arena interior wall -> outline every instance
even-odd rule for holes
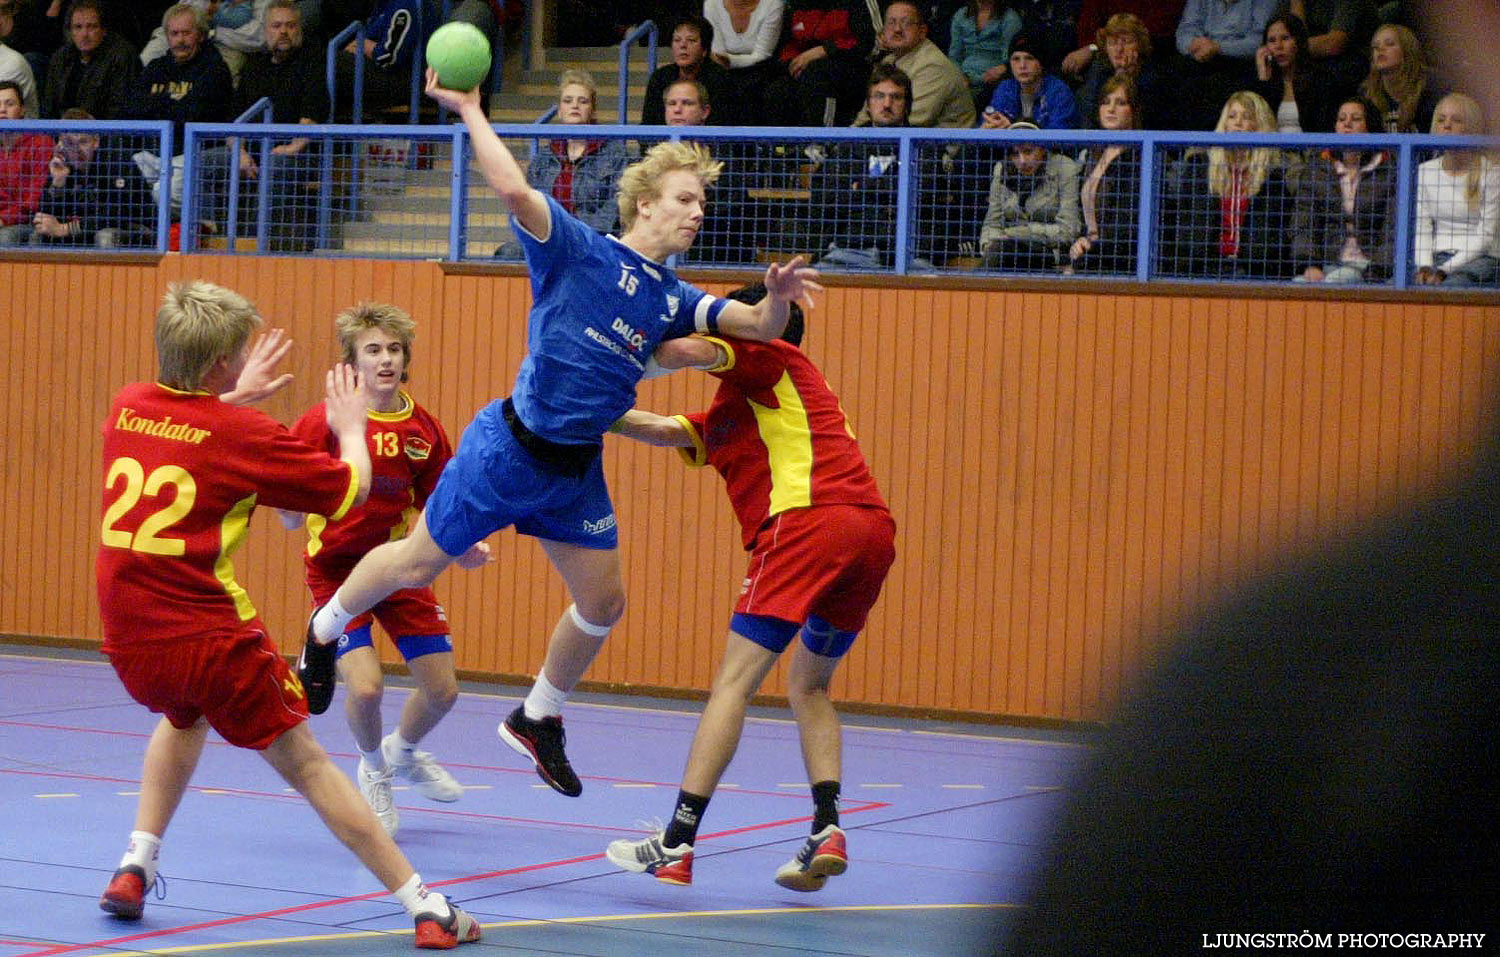
[[[898,559],[876,613],[835,686],[836,699],[861,708],[1057,721],[1100,721],[1173,628],[1236,585],[1362,522],[1436,492],[1464,470],[1481,441],[1500,365],[1500,301],[1423,301],[1396,292],[1371,300],[1171,287],[964,288],[866,280],[832,286],[816,307],[805,346],[837,389],[898,522]],[[0,554],[0,635],[85,643],[99,640],[92,558],[99,539],[100,421],[121,384],[153,375],[152,316],[167,281],[198,276],[242,290],[295,336],[294,385],[265,406],[287,423],[321,394],[322,371],[334,357],[330,317],[358,299],[392,300],[419,318],[412,391],[445,422],[455,442],[472,413],[510,385],[522,351],[529,291],[526,277],[446,270],[441,263],[171,255],[153,262],[0,261],[3,346],[10,362],[2,506],[9,520]],[[699,692],[708,689],[743,569],[737,530],[715,474],[685,468],[673,452],[609,440],[605,458],[620,524],[630,606],[589,677],[594,686]],[[458,666],[471,677],[530,678],[566,595],[535,543],[506,532],[495,539],[498,562],[478,572],[448,571],[438,586],[455,628]],[[236,570],[287,653],[298,647],[306,609],[297,536],[262,509]],[[707,403],[713,381],[690,372],[643,384],[641,407],[682,412]],[[784,693],[779,671],[765,691]]]

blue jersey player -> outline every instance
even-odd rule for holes
[[[702,223],[706,190],[722,167],[701,145],[660,143],[622,174],[617,192],[623,234],[618,238],[599,235],[527,183],[521,168],[488,123],[476,91],[462,93],[439,87],[429,70],[427,94],[464,119],[482,173],[506,204],[529,265],[534,303],[529,316],[527,350],[511,396],[491,402],[470,424],[410,536],[371,550],[311,620],[299,670],[313,712],[327,710],[334,687],[333,643],[349,621],[397,589],[425,586],[473,544],[507,525],[538,538],[573,600],[552,631],[544,663],[524,703],[500,725],[499,734],[509,746],[531,759],[543,780],[560,793],[576,797],[583,789],[564,752],[561,708],[626,607],[614,517],[600,462],[603,433],[631,407],[648,359],[662,341],[702,331],[770,342],[784,330],[791,301],[810,303],[818,275],[798,259],[768,268],[764,279],[769,295],[754,306],[714,297],[679,279],[662,262],[690,248]]]

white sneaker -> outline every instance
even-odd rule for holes
[[[390,768],[397,774],[411,782],[422,796],[429,800],[446,803],[455,802],[462,797],[464,789],[449,772],[436,762],[431,753],[420,750],[412,750],[408,760],[393,744],[394,733],[382,739],[382,751]]]
[[[392,784],[394,769],[388,766],[384,771],[371,767],[362,756],[358,768],[357,781],[360,792],[373,811],[388,835],[394,837],[399,825],[399,815],[393,799]]]

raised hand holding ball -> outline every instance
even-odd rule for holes
[[[436,29],[428,40],[426,51],[427,64],[436,72],[438,85],[448,89],[466,92],[477,87],[489,73],[491,62],[490,45],[483,32],[470,23],[454,21],[445,24]]]

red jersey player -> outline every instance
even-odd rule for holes
[[[353,370],[341,365],[327,374],[325,407],[329,429],[337,436],[337,458],[304,442],[263,413],[231,403],[270,395],[291,377],[270,378],[270,369],[290,348],[277,331],[252,347],[251,334],[261,322],[253,305],[235,292],[204,282],[172,284],[155,319],[159,380],[127,386],[118,395],[103,426],[104,500],[97,574],[105,653],[132,698],[161,715],[146,751],[135,827],[125,854],[101,899],[101,908],[124,920],[140,918],[146,889],[154,884],[161,840],[196,767],[210,726],[231,744],[256,751],[311,803],[336,836],[395,894],[415,920],[418,947],[448,948],[480,937],[477,922],[428,888],[309,730],[303,688],[281,656],[236,577],[231,555],[241,545],[256,504],[341,516],[368,495],[370,466],[364,443],[365,398]]]
[[[722,475],[751,559],[728,635],[725,655],[695,734],[674,813],[666,829],[641,841],[613,841],[606,854],[618,867],[679,884],[691,883],[693,847],[700,819],[739,743],[747,705],[780,655],[800,632],[789,673],[789,698],[797,723],[814,802],[812,833],[794,858],[777,871],[775,882],[790,889],[813,892],[847,868],[847,849],[838,814],[842,730],[827,693],[833,672],[863,626],[894,559],[894,523],[849,427],[837,398],[813,363],[797,347],[802,335],[802,312],[794,303],[782,340],[764,343],[700,337],[672,340],[655,352],[663,368],[699,367],[722,379],[708,412],[671,418],[633,409],[612,430],[650,444],[679,447],[691,465],[712,464]],[[759,284],[729,294],[751,304],[766,294]]]
[[[392,778],[400,773],[431,801],[452,802],[462,797],[463,787],[427,753],[414,747],[450,710],[458,692],[449,623],[430,587],[400,589],[349,623],[337,644],[337,666],[346,686],[345,715],[362,755],[356,775],[360,790],[389,834],[395,835],[400,819],[392,796]],[[356,367],[368,401],[366,439],[374,471],[369,499],[343,516],[307,515],[309,539],[306,554],[307,583],[316,607],[328,601],[362,555],[381,543],[405,537],[453,452],[441,424],[405,391],[416,324],[406,312],[390,304],[362,303],[344,311],[334,320],[343,362]],[[382,738],[383,673],[371,638],[374,619],[391,636],[417,682],[394,731]],[[318,404],[300,418],[291,431],[317,447],[332,451],[339,441],[327,424],[324,404]],[[459,560],[465,567],[481,564],[490,557],[487,544],[479,543]],[[310,710],[319,714],[328,706],[309,691]],[[303,515],[283,512],[283,521],[292,527],[303,522]]]

